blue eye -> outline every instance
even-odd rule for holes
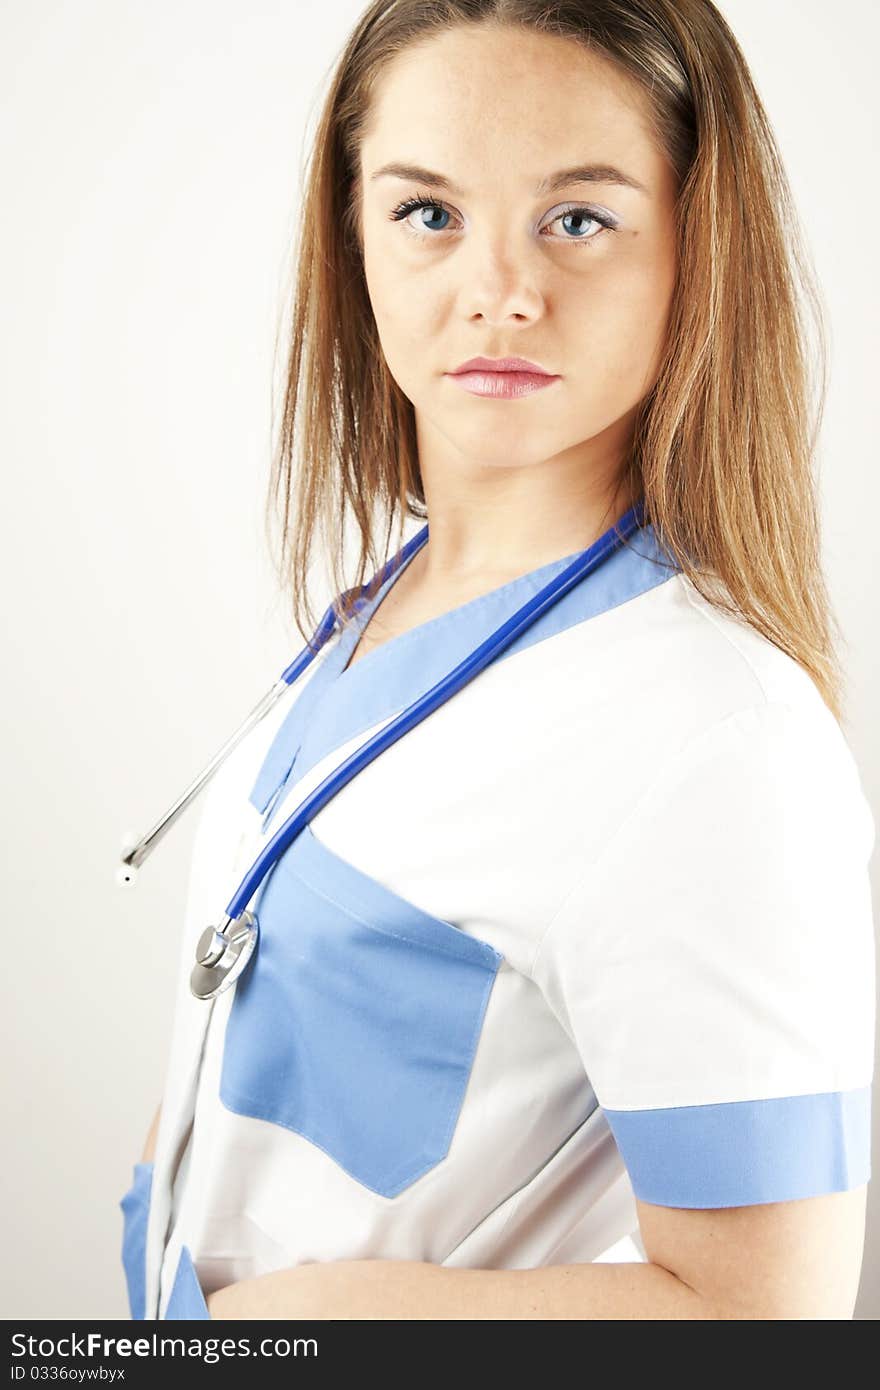
[[[449,212],[440,204],[430,199],[418,197],[406,199],[397,206],[391,213],[391,220],[398,221],[408,217],[411,212],[417,209],[429,209],[433,212],[449,217]],[[445,230],[445,227],[436,227],[436,221],[433,225],[422,221],[422,226],[434,230]]]
[[[558,216],[554,221],[558,221],[562,222],[567,218],[574,218],[587,223],[599,223],[610,230],[611,224],[607,221],[603,222],[586,208],[573,208]],[[576,237],[570,238],[576,240],[588,240],[593,238],[588,238],[579,233]]]
[[[391,216],[393,221],[397,222],[401,221],[419,208],[430,208],[431,213],[439,213],[443,217],[449,218],[448,208],[442,207],[442,203],[432,203],[422,197],[409,197],[397,205]],[[436,232],[445,231],[445,227],[438,227],[436,218],[430,222],[420,222],[424,227]]]
[[[601,230],[588,235],[576,228],[577,234],[553,239],[566,240],[574,243],[591,244],[600,238],[603,231],[616,231],[617,223],[610,215],[589,207],[577,205],[565,209],[546,225],[550,227],[567,218],[573,218],[583,223],[597,225]],[[394,208],[389,216],[391,221],[403,221],[415,210],[428,210],[448,220],[451,214],[444,204],[427,195],[406,198]],[[435,215],[431,221],[422,221],[418,228],[408,223],[408,230],[414,235],[423,239],[432,232],[447,230],[447,224],[438,225],[439,218]]]

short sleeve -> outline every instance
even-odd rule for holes
[[[829,709],[770,702],[728,716],[694,739],[641,793],[591,862],[585,863],[538,945],[532,974],[576,1046],[640,1201],[677,1207],[713,1208],[787,1200],[854,1188],[869,1181],[875,1014],[874,934],[868,866],[875,839],[874,823],[848,743]]]

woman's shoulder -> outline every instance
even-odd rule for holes
[[[724,768],[734,780],[744,777],[744,761],[750,765],[753,784],[763,777],[769,785],[787,784],[790,796],[798,785],[813,784],[810,795],[823,794],[840,809],[848,806],[873,834],[873,821],[854,754],[842,725],[827,704],[811,675],[798,661],[743,618],[712,602],[681,572],[666,588],[667,645],[654,687],[659,701],[684,712],[684,718],[673,720],[679,742],[677,761],[680,767],[711,757],[718,786]]]
[[[775,768],[801,759],[823,785],[865,809],[857,765],[843,729],[807,669],[749,623],[707,599],[681,571],[669,579],[562,635],[553,671],[553,690],[559,718],[568,730],[566,778],[619,782],[623,809],[637,802],[651,784],[674,775],[692,761],[711,757],[718,788],[725,768],[732,777],[744,756],[770,780]]]
[[[575,621],[529,657],[526,653],[517,676],[529,676],[532,664],[536,681],[545,689],[551,681],[556,698],[570,691],[576,719],[579,710],[592,725],[597,716],[636,730],[645,725],[691,734],[735,711],[765,704],[786,704],[821,723],[838,725],[809,672],[744,618],[707,599],[683,572],[678,571],[596,614]]]
[[[685,574],[678,573],[671,594],[676,600],[681,631],[692,645],[695,669],[701,669],[721,687],[736,685],[745,697],[756,701],[781,702],[814,714],[822,722],[828,717],[834,719],[810,673],[794,658],[746,619],[706,597]]]

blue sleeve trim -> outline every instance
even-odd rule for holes
[[[188,1246],[182,1245],[173,1286],[164,1316],[165,1320],[210,1320],[211,1316],[198,1279]]]
[[[692,1106],[631,1110],[604,1110],[637,1198],[652,1204],[688,1208],[713,1208],[784,1201],[856,1188],[870,1180],[871,1084],[852,1090]]]

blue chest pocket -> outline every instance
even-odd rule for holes
[[[184,1244],[181,1248],[171,1292],[164,1314],[164,1320],[212,1320],[196,1271],[194,1263],[188,1246]]]
[[[151,1195],[154,1166],[152,1161],[134,1163],[132,1183],[118,1203],[123,1215],[123,1230],[121,1256],[126,1282],[131,1320],[145,1320],[145,1287],[146,1237]]]
[[[381,1196],[394,1197],[437,1164],[448,1152],[464,1097],[490,993],[503,956],[490,945],[417,908],[324,847],[307,825],[274,867],[256,907],[261,930],[254,958],[236,985],[225,1034],[219,1098],[230,1110],[286,1127],[313,1142],[352,1177]]]

